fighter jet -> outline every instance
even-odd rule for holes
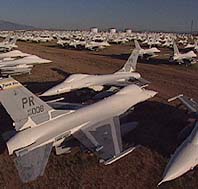
[[[9,58],[21,58],[25,57],[30,56],[30,54],[24,53],[18,50],[14,50],[9,52],[3,53],[1,53],[0,56],[0,60],[9,60]]]
[[[10,51],[14,48],[15,48],[19,47],[16,45],[17,38],[15,37],[10,41],[7,40],[7,38],[5,42],[4,40],[1,44],[0,42],[0,52],[5,52]]]
[[[175,42],[173,43],[174,53],[173,57],[170,58],[170,60],[178,62],[180,64],[184,63],[188,64],[192,64],[195,63],[195,58],[198,56],[192,51],[190,51],[186,53],[181,54],[179,51],[177,46]]]
[[[2,76],[15,75],[30,74],[33,67],[33,65],[17,65],[15,66],[9,66],[0,68],[0,72]]]
[[[64,149],[62,143],[71,135],[81,142],[86,147],[100,158],[100,162],[106,165],[110,164],[125,156],[135,149],[134,146],[124,150],[122,144],[120,132],[120,123],[119,116],[122,115],[138,103],[146,100],[156,95],[155,91],[143,89],[135,85],[131,85],[124,88],[114,95],[96,103],[84,107],[77,110],[55,110],[28,90],[17,81],[10,77],[11,78],[5,78],[0,80],[0,101],[15,123],[13,124],[17,132],[6,142],[9,154],[9,155],[16,154],[15,162],[19,175],[23,182],[28,182],[34,180],[38,177],[43,175],[52,147],[54,146],[57,154],[65,153],[69,149]]]
[[[193,44],[189,43],[183,48],[188,49],[194,49],[194,48],[196,45],[197,44]]]
[[[73,74],[66,79],[66,80],[43,93],[41,96],[49,96],[61,94],[69,92],[73,90],[75,90],[83,88],[88,88],[92,89],[96,91],[101,91],[104,87],[104,85],[109,86],[118,86],[129,81],[131,79],[138,79],[141,77],[139,73],[133,72],[136,70],[136,66],[138,57],[138,51],[134,50],[127,61],[123,68],[117,72],[113,73],[115,74],[99,75],[78,74]]]
[[[88,41],[90,42],[86,42],[85,46],[85,50],[86,49],[93,51],[95,50],[95,51],[103,49],[110,46],[110,44],[106,41],[98,42],[92,41]]]
[[[145,49],[141,48],[137,40],[134,40],[135,45],[135,49],[139,50],[139,55],[142,59],[144,57],[148,59],[151,58],[158,56],[156,53],[160,53],[160,50],[155,47],[149,48],[150,49]]]
[[[17,75],[21,73],[21,74],[26,73],[30,73],[31,70],[34,65],[47,63],[51,63],[52,61],[40,58],[40,57],[33,55],[31,55],[20,59],[9,61],[4,61],[0,62],[0,66],[1,74],[4,75],[16,75],[17,72]]]
[[[195,167],[198,163],[198,120],[197,122],[198,114],[198,103],[192,99],[182,95],[173,98],[168,101],[170,101],[174,100],[178,98],[191,112],[195,114],[195,121],[194,128],[191,133],[184,141],[176,150],[174,154],[172,155],[163,175],[163,179],[162,180],[158,185],[162,184],[164,182],[172,180],[177,178],[184,174]]]

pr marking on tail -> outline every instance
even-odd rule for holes
[[[28,116],[34,115],[44,112],[44,110],[45,110],[43,105],[34,106],[36,105],[36,104],[34,100],[34,97],[32,96],[28,96],[30,97],[26,97],[22,98],[21,103],[22,101],[22,108],[24,109],[28,108],[27,109]]]
[[[28,106],[29,104],[29,108],[30,107],[35,105],[34,101],[34,97],[32,96],[28,96],[30,97],[26,97],[22,98],[22,104],[23,110],[27,104]]]

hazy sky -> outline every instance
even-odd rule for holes
[[[122,29],[123,28],[129,28],[137,30],[161,30],[188,31],[190,30],[191,20],[194,20],[194,30],[198,30],[198,0],[0,0],[0,19],[25,24],[32,25],[38,27],[44,27],[68,29],[87,29],[94,26],[101,28],[106,28],[113,27]]]

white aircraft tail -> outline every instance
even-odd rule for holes
[[[15,45],[17,40],[17,39],[16,35],[10,42],[11,45]]]
[[[51,119],[53,109],[43,101],[32,93],[21,84],[17,81],[10,77],[6,78],[0,79],[0,102],[4,107],[14,121],[14,125],[16,130],[22,130],[26,128],[32,127],[40,124]]]
[[[139,54],[139,50],[135,49],[134,49],[131,54],[127,61],[123,67],[122,69],[115,73],[124,72],[134,72],[136,69],[137,62]]]
[[[140,50],[141,48],[138,41],[136,40],[134,40],[135,45],[135,49]]]
[[[180,54],[179,51],[178,46],[177,48],[176,42],[173,43],[174,55],[176,55]]]

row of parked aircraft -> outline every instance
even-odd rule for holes
[[[10,35],[8,35],[3,41],[4,42],[0,42],[0,52],[7,52],[12,50],[13,49],[18,47],[16,44],[17,39],[15,36],[12,40]]]
[[[148,85],[139,85],[133,84],[135,79],[141,79],[140,74],[134,72],[136,67],[136,63],[138,58],[138,51],[135,49],[122,69],[113,74],[103,75],[92,75],[76,74],[69,77],[65,82],[72,84],[61,91],[54,91],[60,93],[87,87],[99,91],[105,86],[113,87],[117,89],[113,94],[93,104],[87,105],[77,104],[72,104],[65,106],[65,104],[60,102],[45,102],[33,94],[17,81],[10,77],[0,79],[0,99],[1,103],[10,115],[14,122],[13,126],[15,127],[16,132],[7,134],[7,144],[9,155],[16,154],[15,162],[19,175],[23,182],[28,182],[35,179],[39,176],[43,175],[52,147],[55,147],[57,155],[69,152],[71,148],[65,143],[71,135],[100,158],[100,162],[108,165],[114,162],[128,154],[134,150],[137,146],[132,146],[126,149],[123,147],[121,137],[122,135],[120,127],[129,129],[127,126],[135,123],[129,123],[121,124],[120,117],[123,116],[137,104],[155,96],[157,92],[150,90],[144,88]],[[40,96],[46,95],[46,93]],[[52,93],[48,91],[47,93]]]
[[[18,47],[16,44],[17,38],[15,37],[14,39],[10,39],[10,36],[0,43],[0,51],[4,53],[0,53],[0,72],[2,76],[11,75],[13,75],[30,74],[33,67],[35,65],[47,63],[51,63],[52,61],[45,59],[39,57],[35,55],[24,53],[18,50],[12,50]]]
[[[122,131],[123,128],[129,131],[129,125],[135,126],[138,124],[133,122],[122,124],[119,119],[123,117],[139,103],[147,100],[155,96],[158,92],[146,89],[149,82],[143,79],[140,74],[136,72],[136,67],[139,55],[141,57],[147,56],[154,57],[161,51],[155,47],[150,47],[147,49],[142,49],[138,41],[143,41],[137,38],[135,40],[135,46],[129,58],[123,67],[115,73],[103,75],[72,74],[61,83],[44,92],[40,97],[64,94],[79,89],[89,88],[101,93],[96,103],[88,105],[80,104],[73,104],[56,101],[45,102],[40,98],[33,94],[20,83],[11,77],[5,77],[0,79],[0,101],[14,122],[15,132],[9,132],[4,135],[8,149],[9,155],[16,154],[15,163],[20,177],[23,182],[28,182],[34,180],[43,175],[52,147],[54,147],[57,155],[70,152],[72,146],[68,146],[67,141],[72,135],[75,138],[87,148],[98,156],[101,163],[107,165],[112,163],[132,152],[138,146],[132,146],[126,149],[123,147],[121,136],[127,133]],[[164,173],[162,181],[158,184],[172,180],[182,175],[197,165],[196,140],[197,142],[197,117],[195,123],[192,133],[177,150],[171,158]],[[7,75],[12,75],[12,73],[18,73],[30,69],[33,65],[41,63],[49,63],[50,61],[16,50],[9,51],[1,54],[0,55],[0,68],[1,72],[6,70]],[[197,114],[198,108],[198,104],[193,100],[181,95],[170,100],[178,98],[187,106],[189,110]],[[181,64],[184,59],[196,58],[192,53],[180,54],[175,42],[173,42],[174,52],[173,60],[178,60]],[[8,43],[14,39],[7,39],[2,43]]]
[[[138,125],[135,123],[129,123],[121,124],[120,117],[122,117],[137,104],[147,100],[155,96],[157,92],[146,89],[148,82],[141,78],[140,74],[135,72],[139,51],[135,49],[123,67],[123,68],[112,74],[100,75],[73,74],[62,83],[45,92],[41,96],[55,95],[69,92],[71,91],[88,87],[97,91],[101,91],[105,85],[111,89],[104,92],[113,92],[105,98],[91,105],[76,104],[72,104],[56,101],[45,102],[33,94],[20,83],[11,77],[7,78],[1,78],[0,83],[0,99],[1,103],[14,121],[13,125],[15,128],[16,132],[6,133],[3,138],[7,140],[8,151],[10,155],[16,154],[15,162],[19,175],[23,182],[28,182],[34,180],[38,177],[43,175],[52,147],[55,147],[57,155],[70,152],[71,148],[66,142],[71,135],[100,158],[100,162],[106,165],[110,164],[114,162],[135,150],[137,146],[132,146],[127,149],[123,148],[121,137],[123,133],[120,130],[124,128],[129,131],[128,125]],[[192,133],[176,151],[167,166],[162,181],[158,184],[177,178],[192,168],[197,165],[197,156],[195,148],[197,135],[197,121]],[[181,95],[171,100],[178,98],[192,111],[197,113],[198,109],[198,103]]]
[[[36,64],[46,63],[50,63],[52,61],[48,60],[42,59],[36,56],[20,52],[21,51],[14,50],[10,52],[9,51],[17,47],[16,43],[17,37],[15,36],[12,40],[10,36],[6,37],[4,41],[0,43],[0,50],[6,53],[0,54],[0,66],[1,74],[4,75],[16,75],[30,73],[32,69],[32,67]],[[177,62],[180,64],[184,64],[188,65],[197,63],[197,55],[192,50],[185,53],[180,53],[178,48],[175,42],[173,42],[173,50],[174,48],[173,56],[170,56],[170,62]],[[158,48],[154,47],[146,48],[142,48],[137,40],[134,40],[135,45],[135,49],[139,51],[139,56],[142,58],[153,58],[159,55],[160,51]],[[102,42],[93,42],[93,41],[88,44],[84,44],[86,48],[91,49],[97,48],[98,49],[102,49],[108,46],[109,45]],[[76,44],[73,43],[74,47]],[[18,58],[22,58],[23,59],[18,59]]]
[[[189,65],[197,63],[197,56],[193,50],[184,53],[180,53],[178,48],[176,42],[173,42],[173,56],[170,56],[169,60],[171,61],[169,62],[176,62],[180,64],[184,64]],[[160,51],[159,49],[155,47],[151,47],[146,49],[141,48],[138,41],[136,39],[135,42],[135,48],[140,52],[139,54],[141,58],[148,58],[146,59],[157,57],[159,55]]]
[[[102,49],[107,47],[111,44],[118,44],[122,43],[123,44],[135,40],[140,41],[143,45],[152,46],[165,47],[172,48],[174,41],[178,41],[178,44],[188,49],[189,48],[196,51],[198,50],[197,37],[189,34],[162,33],[151,33],[147,32],[143,33],[133,32],[119,32],[115,33],[107,32],[97,32],[97,33],[86,31],[24,31],[12,32],[2,31],[0,33],[0,37],[5,38],[10,35],[12,36],[16,36],[18,40],[24,41],[37,42],[37,43],[42,42],[42,43],[49,42],[57,40],[57,44],[63,47],[67,47],[78,48],[82,49],[83,48],[91,50],[95,50]]]

